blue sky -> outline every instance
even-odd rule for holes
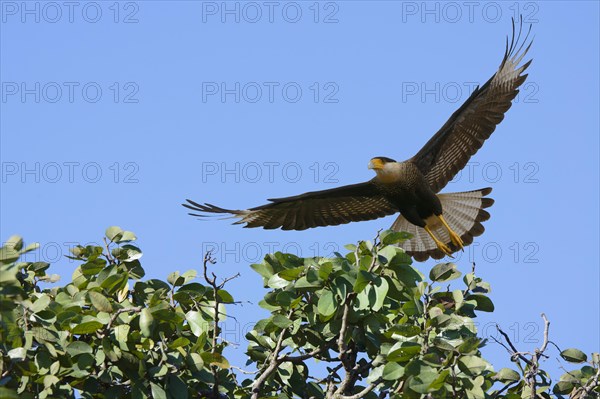
[[[0,49],[2,190],[1,197],[1,238],[16,234],[43,246],[36,258],[54,263],[51,270],[68,280],[76,265],[64,257],[74,242],[99,242],[107,226],[117,225],[137,233],[148,277],[165,279],[169,271],[199,268],[203,250],[215,248],[218,276],[243,275],[228,286],[237,300],[253,302],[229,311],[236,319],[225,324],[226,338],[241,345],[229,355],[234,364],[243,365],[246,343],[243,337],[253,321],[266,315],[256,304],[264,294],[260,277],[248,267],[272,250],[285,250],[304,256],[327,255],[349,243],[372,238],[378,229],[390,227],[393,218],[300,232],[263,231],[232,226],[226,221],[200,222],[188,216],[180,204],[186,197],[235,209],[264,204],[266,198],[282,197],[371,179],[367,164],[374,155],[402,160],[412,156],[468,96],[476,84],[485,82],[500,64],[511,17],[520,12],[533,25],[530,76],[504,121],[459,177],[444,191],[460,191],[492,186],[495,202],[484,234],[456,261],[465,273],[474,259],[480,276],[492,284],[496,312],[478,318],[483,335],[493,336],[498,322],[521,350],[531,350],[541,344],[543,324],[539,314],[544,311],[551,321],[551,339],[561,347],[577,347],[588,353],[599,350],[599,84],[599,7],[597,2],[401,2],[385,1],[291,2],[109,1],[64,3],[1,1]],[[497,367],[509,366],[508,356],[500,346],[491,343],[485,354]],[[544,364],[556,377],[561,373],[556,354]],[[433,261],[417,265],[426,274]]]

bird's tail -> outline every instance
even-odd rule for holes
[[[485,231],[481,222],[488,220],[491,216],[485,209],[493,204],[495,200],[485,197],[493,191],[490,187],[477,190],[455,193],[438,194],[443,210],[443,216],[450,226],[461,238],[465,246],[473,243],[473,238],[480,235]],[[403,249],[417,261],[423,261],[430,257],[437,260],[442,258],[446,255],[439,250],[436,244],[423,228],[413,225],[400,215],[393,224],[391,228],[396,231],[405,231],[412,234],[412,238],[400,244]],[[445,227],[440,223],[430,227],[434,234],[454,252],[460,249],[451,242],[450,235]]]

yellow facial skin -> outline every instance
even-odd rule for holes
[[[369,169],[378,170],[383,170],[384,166],[384,162],[379,158],[374,158],[369,162],[368,167]]]

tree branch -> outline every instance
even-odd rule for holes
[[[211,273],[212,277],[209,277],[208,272],[208,264],[216,264],[216,260],[212,257],[212,252],[209,251],[205,253],[203,260],[203,275],[205,280],[212,288],[214,299],[214,304],[212,307],[214,311],[214,323],[211,352],[213,354],[217,353],[217,341],[219,334],[219,326],[218,328],[221,313],[219,309],[220,302],[219,298],[218,291],[224,287],[226,283],[240,276],[239,272],[233,276],[225,278],[220,284],[216,284],[217,276],[213,273]],[[217,366],[211,366],[211,369],[214,380],[212,391],[212,397],[219,398],[219,383],[218,370]]]
[[[360,392],[353,395],[345,396],[340,395],[336,398],[343,399],[360,399],[362,398],[374,389],[382,380],[382,378],[377,379],[377,380],[370,384],[361,391]]]
[[[525,374],[525,380],[530,390],[530,398],[535,399],[537,396],[536,390],[537,386],[537,377],[539,373],[539,361],[541,357],[547,357],[544,353],[548,347],[549,339],[549,331],[550,323],[545,314],[541,314],[545,324],[542,344],[540,348],[535,350],[533,354],[529,353],[531,355],[531,359],[526,358],[523,352],[519,352],[511,341],[507,334],[497,325],[497,329],[502,335],[511,349],[508,348],[498,340],[494,338],[495,341],[499,343],[507,349],[511,355],[512,358],[517,358],[523,361],[528,365],[529,369]]]
[[[268,366],[258,377],[252,384],[252,399],[258,399],[261,390],[264,384],[268,378],[277,368],[282,361],[279,355],[284,337],[287,330],[283,328],[279,336],[274,350],[271,355],[271,359]],[[291,310],[287,317],[290,318],[292,314]]]

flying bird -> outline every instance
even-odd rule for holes
[[[456,193],[439,193],[467,163],[494,131],[511,105],[527,75],[523,73],[530,64],[530,60],[519,66],[531,46],[532,40],[526,47],[531,27],[521,42],[522,20],[517,35],[513,19],[511,41],[507,38],[504,56],[497,71],[485,84],[476,88],[470,96],[431,139],[410,159],[400,162],[383,156],[372,158],[367,166],[376,173],[374,178],[365,182],[283,198],[269,199],[270,203],[245,210],[231,210],[208,204],[201,204],[188,199],[184,206],[194,211],[189,215],[202,217],[212,214],[227,214],[239,219],[233,224],[243,224],[247,227],[262,227],[266,229],[299,230],[322,226],[331,226],[375,219],[400,213],[390,228],[411,233],[412,238],[398,244],[418,262],[429,258],[440,259],[455,252],[472,243],[474,238],[484,232],[483,222],[489,219],[490,215],[485,209],[495,202],[488,196],[492,190],[488,188]]]

